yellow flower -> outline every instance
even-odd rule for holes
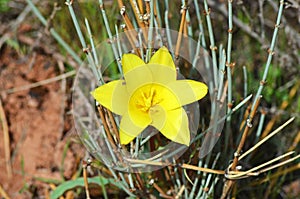
[[[152,57],[147,65],[137,56],[133,54],[124,54],[122,58],[122,64],[124,75],[124,80],[115,80],[97,88],[91,94],[100,104],[115,113],[122,116],[120,124],[120,140],[121,144],[127,144],[140,134],[144,129],[150,125],[159,130],[164,136],[173,141],[179,143],[184,144],[188,146],[190,142],[190,135],[187,115],[182,106],[192,103],[204,97],[207,93],[207,86],[203,83],[191,80],[176,80],[176,69],[171,56],[166,47],[161,47]]]

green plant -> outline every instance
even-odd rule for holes
[[[226,4],[217,5],[214,1],[204,1],[201,7],[196,0],[191,2],[181,1],[181,9],[167,0],[163,2],[155,1],[118,1],[120,11],[123,24],[119,28],[119,21],[114,18],[110,18],[110,10],[113,14],[117,8],[112,5],[106,5],[100,0],[99,7],[103,23],[90,23],[92,15],[86,12],[87,19],[85,23],[76,16],[73,1],[66,2],[80,42],[81,47],[86,56],[87,62],[96,78],[98,86],[106,82],[104,76],[114,79],[122,75],[120,64],[120,57],[124,53],[121,42],[112,35],[122,32],[130,33],[127,38],[140,43],[139,33],[134,29],[149,27],[166,28],[166,40],[174,59],[178,65],[192,68],[198,60],[194,58],[192,63],[178,58],[182,48],[191,49],[191,43],[180,44],[184,40],[182,35],[197,39],[197,53],[202,48],[208,51],[212,58],[211,70],[214,82],[207,82],[211,91],[216,91],[215,98],[210,102],[212,118],[207,113],[202,115],[200,122],[200,127],[193,143],[187,152],[177,160],[170,163],[160,171],[148,173],[133,173],[114,170],[112,166],[105,161],[101,164],[99,169],[107,169],[103,174],[105,183],[111,178],[123,183],[120,188],[130,196],[147,197],[153,196],[168,198],[174,197],[195,198],[209,198],[220,197],[225,198],[231,195],[236,197],[261,198],[275,197],[280,190],[283,183],[292,181],[293,177],[287,179],[284,171],[294,176],[299,168],[297,164],[288,168],[273,169],[296,160],[300,157],[292,152],[283,153],[282,151],[298,151],[299,133],[297,129],[299,122],[288,114],[283,116],[265,111],[273,105],[284,111],[292,103],[297,105],[299,111],[299,100],[294,102],[295,96],[300,94],[287,89],[278,91],[278,87],[282,85],[288,78],[280,67],[278,63],[272,64],[277,55],[273,53],[288,50],[282,44],[279,36],[278,48],[281,50],[276,49],[276,42],[282,17],[285,1],[280,1],[278,6],[270,2],[266,8],[273,10],[268,12],[269,20],[274,21],[275,28],[266,26],[264,17],[258,17],[256,22],[252,15],[264,16],[264,8],[261,0],[256,4],[243,4],[241,10],[235,11],[239,6],[230,1]],[[113,126],[118,124],[119,119],[103,108],[98,106],[101,119],[100,127],[104,133],[99,139],[104,139],[108,144],[110,154],[115,150],[121,150],[115,138],[119,133]],[[107,57],[114,57],[115,62],[108,66],[110,71],[100,71],[97,62],[103,55],[97,55],[95,44],[103,39],[105,37],[111,51],[105,52]],[[96,159],[103,160],[101,148],[91,133],[86,130],[82,119],[82,140]],[[155,40],[154,33],[149,30],[144,46],[139,48],[131,44],[135,52],[141,52],[140,57],[148,61],[155,49],[152,45]],[[205,156],[199,158],[198,151],[204,144],[206,134],[219,137],[222,130],[222,134],[213,151]],[[277,147],[280,143],[273,139],[265,142],[289,125],[293,125],[291,139],[286,147]],[[126,148],[134,154],[138,154],[142,150],[150,150],[149,146],[145,144],[148,140],[141,137]],[[124,159],[133,164],[164,166],[168,163],[161,161],[141,161],[133,159]],[[206,123],[208,118],[220,121],[226,121],[225,128],[218,130],[218,125],[214,125],[209,129]],[[171,42],[172,38],[168,34],[169,28],[177,24],[178,33],[174,47]],[[111,155],[114,165],[123,158]],[[223,118],[219,107],[223,106],[228,107]],[[97,32],[97,28],[89,28],[93,26],[102,25],[99,33],[92,33],[91,29]],[[226,16],[218,21],[215,10]],[[294,90],[299,82],[296,76],[292,76],[296,79],[292,84]],[[248,26],[260,27],[258,32],[251,30]],[[251,12],[252,6],[259,9],[259,13]],[[66,190],[67,185],[62,183],[61,190]],[[228,19],[228,25],[224,27],[224,19]],[[272,179],[272,183],[266,184],[268,178]],[[90,35],[102,35],[95,39]],[[226,42],[226,47],[217,44]],[[160,142],[154,140],[153,146]],[[267,172],[266,176],[257,176]],[[146,17],[141,21],[139,16]],[[84,182],[80,178],[80,186]],[[198,24],[191,23],[194,19]],[[266,51],[265,45],[270,46]],[[209,152],[212,147],[208,144]],[[60,191],[57,197],[64,192]],[[170,10],[173,5],[175,10]],[[204,63],[209,62],[204,58]]]

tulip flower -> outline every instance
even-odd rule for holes
[[[172,57],[166,47],[161,47],[151,58],[149,63],[145,63],[141,58],[134,54],[124,54],[122,58],[122,67],[124,75],[124,79],[112,81],[97,88],[91,92],[92,96],[102,105],[114,113],[121,116],[119,130],[120,140],[121,144],[128,144],[142,132],[146,128],[150,125],[154,127],[168,139],[178,143],[183,144],[188,146],[190,142],[190,136],[188,116],[183,106],[199,100],[207,94],[208,88],[204,83],[191,80],[176,80],[177,72]]]

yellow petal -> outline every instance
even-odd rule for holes
[[[125,82],[126,80],[126,85],[129,95],[130,95],[138,88],[145,85],[153,82],[153,79],[152,74],[147,65],[143,65],[135,68],[124,74]]]
[[[163,46],[152,56],[149,62],[149,64],[158,64],[170,67],[172,70],[176,70],[174,62],[171,55],[166,47]]]
[[[129,115],[130,114],[126,114],[128,113],[124,114],[121,120],[120,125],[120,140],[121,144],[127,144],[130,142],[142,132],[149,124],[145,123],[144,124],[143,126],[137,126]]]
[[[158,64],[147,64],[147,66],[151,72],[152,74],[154,84],[155,83],[166,84],[173,81],[176,81],[176,75],[177,77],[176,70],[172,70],[174,69],[170,67],[166,67]]]
[[[164,136],[173,141],[178,143],[183,144],[188,146],[190,142],[190,133],[188,125],[188,118],[186,113],[184,109],[183,108],[173,109],[175,110],[166,111],[163,107],[159,106],[155,106],[149,113],[152,119],[152,121],[151,125],[158,129]]]
[[[175,81],[168,84],[167,87],[178,99],[181,106],[183,106],[194,102],[199,100],[204,97],[207,93],[208,92],[208,88],[204,83],[191,80],[177,80],[179,81]],[[170,107],[169,105],[168,110],[176,108],[179,108],[175,106],[173,107]]]
[[[159,98],[161,99],[159,103],[163,108],[167,110],[171,110],[176,108],[180,108],[182,106],[180,102],[178,97],[177,97],[175,92],[172,92],[174,91],[170,89],[165,85],[160,85],[158,86],[154,85],[155,89],[156,89],[158,94],[159,94]]]
[[[144,61],[141,58],[134,54],[124,54],[122,57],[122,63],[123,73],[125,74],[131,70],[139,66],[144,65],[145,65]]]
[[[124,80],[116,80],[111,82],[110,82],[99,87],[92,91],[91,94],[100,104],[113,112],[119,115],[123,115],[127,110],[128,100],[128,94]]]

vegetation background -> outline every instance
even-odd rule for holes
[[[0,195],[5,198],[50,198],[51,193],[59,187],[60,191],[56,192],[57,196],[67,198],[85,198],[82,175],[82,160],[87,159],[88,154],[80,143],[73,125],[71,110],[71,89],[75,72],[79,68],[78,60],[72,54],[70,48],[81,60],[85,57],[65,1],[48,1],[0,0],[0,90],[1,94],[0,105],[1,130],[0,135]],[[285,4],[274,54],[261,102],[251,130],[244,146],[245,151],[253,145],[261,138],[256,136],[261,124],[261,135],[265,136],[292,117],[296,117],[293,122],[257,150],[247,159],[241,163],[244,168],[248,169],[267,161],[288,151],[299,153],[300,125],[300,4],[299,0],[288,0]],[[233,11],[233,35],[231,60],[235,64],[233,68],[233,105],[237,105],[248,94],[255,94],[260,84],[268,54],[280,1],[263,0],[251,1],[232,1]],[[232,192],[232,197],[243,198],[300,198],[300,163],[298,159],[278,169],[253,177],[239,180]],[[217,153],[223,152],[213,169],[225,170],[233,158],[233,153],[239,142],[241,135],[240,125],[248,105],[247,103],[241,111],[233,115],[232,121],[228,123],[216,147],[212,153],[212,160],[208,161],[206,166],[210,168]],[[96,44],[108,39],[99,6],[99,1],[89,1],[74,1],[73,6],[82,29],[85,30],[84,18],[88,18]],[[142,181],[145,185],[144,189],[129,190],[140,197],[174,198],[178,195],[181,186],[167,182],[160,172],[142,175]],[[94,183],[90,185],[91,196],[97,198],[102,197],[123,198],[129,196],[121,185],[111,179],[105,167],[101,167],[100,171],[89,167],[88,174]],[[228,44],[227,1],[208,1],[216,46]],[[158,1],[161,13],[169,6],[168,18],[171,29],[178,30],[180,26],[182,1]],[[112,29],[124,23],[117,1],[105,0],[104,7]],[[196,190],[213,190],[202,197],[220,198],[225,178],[222,176],[212,175],[213,181],[206,187],[204,182]],[[198,39],[199,30],[194,1],[188,1],[188,8],[194,40]],[[186,172],[179,168],[177,173],[191,177],[193,184],[197,178],[207,180],[207,175],[190,170]],[[207,29],[202,1],[199,2],[204,29]],[[43,17],[44,21],[38,18],[30,2],[34,3]],[[107,76],[117,75],[116,69],[111,68]],[[191,192],[193,186],[185,181],[185,188]],[[134,18],[133,11],[129,9],[129,18]],[[124,1],[125,6],[130,8],[130,1]],[[229,143],[224,143],[229,132]],[[209,36],[206,31],[205,38],[209,42]],[[245,82],[245,71],[248,77]],[[94,178],[100,174],[102,178]],[[63,41],[58,40],[58,34]],[[229,148],[224,151],[224,145]],[[69,48],[61,44],[68,44]],[[195,166],[198,162],[191,162]],[[184,194],[180,197],[185,198]]]

